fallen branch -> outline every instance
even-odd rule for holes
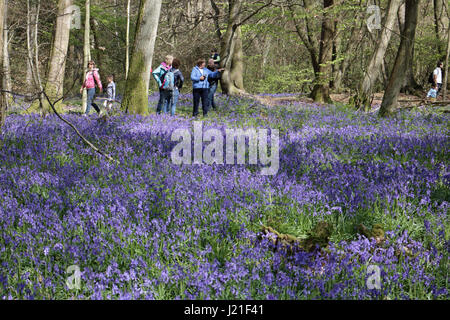
[[[428,104],[434,105],[438,105],[443,104],[448,105],[450,104],[450,100],[442,101],[427,101],[423,99],[413,99],[411,100],[398,100],[399,103],[417,102],[422,102]]]
[[[65,119],[60,115],[59,114],[55,108],[53,103],[50,100],[45,91],[41,92],[43,93],[46,99],[50,105],[52,109],[59,119],[60,119],[71,127],[82,140],[82,141],[96,152],[108,159],[110,161],[120,164],[120,162],[102,151],[95,146],[82,135],[74,125]],[[61,99],[58,99],[55,103],[59,101]]]

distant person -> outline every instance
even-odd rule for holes
[[[173,57],[172,55],[167,55],[164,60],[152,73],[152,74],[158,85],[160,96],[158,103],[156,112],[159,114],[162,112],[167,113],[169,108],[172,97],[173,92],[162,88],[164,80],[166,73],[170,71],[172,67]]]
[[[88,64],[88,70],[85,75],[83,83],[80,90],[81,95],[86,87],[87,93],[87,103],[86,112],[82,115],[87,116],[89,113],[92,105],[99,115],[100,111],[98,106],[93,102],[94,100],[96,89],[95,91],[96,82],[98,86],[101,94],[103,91],[102,84],[100,80],[100,76],[98,72],[99,69],[95,68],[95,62],[91,60]]]
[[[218,69],[220,65],[220,56],[216,48],[215,47],[212,51],[211,49],[211,58],[213,59],[214,63]]]
[[[105,100],[104,104],[105,110],[110,111],[112,110],[112,106],[115,100],[116,94],[116,86],[114,82],[114,76],[112,75],[108,75],[107,78],[108,83],[106,91],[107,93],[107,100]]]
[[[438,92],[438,88],[439,87],[435,86],[433,87],[429,90],[427,94],[427,98],[429,98],[436,99]]]
[[[208,77],[215,78],[220,77],[220,71],[223,69],[213,72],[209,71],[209,69],[205,68],[206,64],[205,59],[199,59],[196,66],[192,70],[191,74],[191,78],[193,86],[193,115],[194,117],[198,116],[199,112],[198,108],[201,98],[202,102],[203,116],[206,116],[208,112],[209,102],[208,103],[209,86]]]
[[[433,81],[436,88],[436,86],[438,87],[437,91],[437,95],[439,95],[440,92],[442,87],[442,72],[443,64],[442,62],[438,62],[436,69],[433,72]]]
[[[172,71],[174,74],[174,84],[175,84],[171,101],[171,116],[174,116],[176,111],[176,107],[178,100],[179,96],[179,92],[182,87],[184,82],[184,78],[183,75],[179,69],[181,63],[179,59],[175,58],[172,63]]]
[[[208,97],[209,107],[212,107],[212,109],[216,109],[217,107],[214,100],[214,95],[216,91],[218,86],[219,78],[214,78],[210,77],[208,78],[209,84],[209,88]],[[212,58],[208,60],[208,67],[207,65],[208,70],[212,72],[213,74],[216,70],[217,72],[217,67],[213,59]]]

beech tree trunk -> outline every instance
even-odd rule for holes
[[[58,15],[56,21],[56,28],[48,66],[48,75],[46,84],[44,89],[51,101],[55,101],[59,99],[63,96],[63,89],[65,69],[70,33],[70,28],[72,15],[68,11],[68,7],[72,6],[72,0],[59,0],[58,5]],[[51,107],[45,99],[42,104],[43,108],[42,112],[45,114],[51,112]],[[58,112],[62,112],[62,108],[63,104],[61,99],[59,102],[55,104],[55,107]]]
[[[422,88],[416,81],[414,77],[413,65],[414,59],[415,45],[413,41],[409,47],[408,45],[408,50],[407,54],[412,58],[407,60],[405,65],[403,66],[406,71],[406,73],[401,87],[400,92],[408,94],[414,94],[420,96],[422,95]],[[406,21],[406,4],[401,4],[399,11],[399,23],[401,32],[405,27]]]
[[[335,25],[331,15],[333,14],[327,9],[334,5],[334,0],[324,0],[324,12],[323,14],[320,47],[319,56],[319,72],[315,76],[316,80],[315,85],[311,93],[311,98],[316,102],[331,103],[330,90],[329,82],[332,75],[332,66],[331,68],[332,54],[333,40],[335,29]]]
[[[224,94],[232,95],[244,92],[243,81],[243,63],[242,59],[243,57],[242,46],[241,31],[240,27],[241,13],[243,1],[241,0],[234,1],[229,1],[229,5],[227,29],[221,40],[221,46],[220,55],[221,59],[220,66],[225,69],[222,73],[221,80],[221,89]]]
[[[433,0],[434,10],[434,23],[435,23],[434,27],[437,41],[438,41],[438,48],[441,61],[446,56],[445,49],[443,43],[446,39],[446,28],[448,28],[449,19],[448,12],[446,12],[447,0]]]
[[[355,106],[358,107],[363,106],[367,109],[370,102],[369,99],[372,94],[373,88],[376,83],[380,78],[385,56],[395,23],[397,19],[397,14],[401,4],[402,4],[403,0],[390,0],[385,17],[384,22],[385,29],[383,27],[379,34],[375,50],[368,65],[364,78],[359,89],[358,96],[355,101]]]
[[[405,25],[401,33],[401,40],[392,72],[387,86],[385,92],[379,113],[380,116],[385,117],[393,114],[396,110],[398,106],[398,96],[406,75],[406,71],[405,66],[408,66],[410,62],[413,58],[410,54],[414,41],[418,15],[418,9],[420,0],[406,0],[406,4]]]
[[[132,52],[129,72],[125,87],[125,92],[123,100],[122,107],[126,112],[133,114],[147,115],[149,113],[148,106],[148,96],[150,73],[154,49],[162,2],[162,0],[141,0],[136,27],[136,34]]]

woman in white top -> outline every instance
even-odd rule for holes
[[[444,63],[440,62],[437,64],[437,68],[434,70],[433,75],[434,84],[438,87],[438,95],[440,91],[442,86],[442,72],[443,64]]]

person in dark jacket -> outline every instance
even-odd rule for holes
[[[179,69],[181,63],[179,59],[175,58],[172,63],[172,70],[171,70],[174,74],[174,83],[175,85],[171,101],[171,116],[174,116],[176,110],[176,106],[179,96],[179,91],[182,87],[184,82],[184,78],[183,75]]]
[[[208,79],[209,83],[209,87],[208,98],[209,105],[208,110],[211,106],[214,109],[216,109],[216,105],[214,101],[214,95],[217,89],[220,76],[219,78],[215,78],[209,77]],[[212,58],[208,60],[208,64],[207,68],[212,72],[214,72],[218,69],[214,61]]]
[[[202,101],[203,116],[206,116],[208,112],[208,108],[209,104],[208,100],[209,86],[208,78],[219,78],[222,68],[212,73],[209,69],[205,68],[206,64],[205,59],[199,59],[196,66],[193,69],[191,73],[191,78],[193,85],[193,100],[194,104],[193,109],[193,116],[196,117],[199,113],[198,109],[201,98]]]

